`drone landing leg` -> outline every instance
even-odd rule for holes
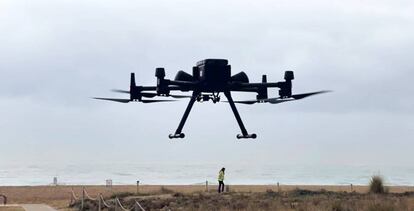
[[[184,138],[186,134],[182,133],[182,130],[190,112],[195,102],[197,97],[199,94],[199,92],[193,92],[192,96],[186,109],[182,118],[176,131],[175,130],[175,134],[170,134],[169,137],[170,139],[177,138]]]
[[[227,98],[233,112],[240,128],[242,133],[243,134],[239,134],[236,136],[238,139],[245,138],[252,138],[254,139],[258,136],[255,134],[248,134],[248,133],[243,123],[236,107],[231,95],[229,91],[224,92],[224,93]]]

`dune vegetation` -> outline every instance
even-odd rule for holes
[[[331,211],[364,210],[371,211],[414,210],[414,192],[396,193],[376,193],[336,192],[323,190],[317,191],[312,191],[299,189],[283,192],[277,192],[272,190],[268,190],[264,192],[228,192],[220,194],[213,192],[201,192],[185,193],[177,192],[163,187],[160,191],[151,193],[137,194],[125,192],[113,195],[106,198],[108,203],[113,203],[117,196],[125,207],[133,207],[136,200],[147,210],[248,210],[327,210]],[[84,207],[88,210],[97,210],[98,203],[94,201],[86,201]],[[80,201],[71,206],[76,209],[80,206]]]

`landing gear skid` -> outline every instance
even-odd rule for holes
[[[249,134],[245,135],[239,134],[235,137],[237,137],[237,139],[251,139],[249,138],[254,139],[258,138],[257,137],[257,135],[253,133],[254,134]]]
[[[169,134],[169,137],[170,139],[183,138],[185,137],[185,134],[184,133],[181,133],[177,134]]]

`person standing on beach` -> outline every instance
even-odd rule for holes
[[[224,192],[224,181],[223,183],[224,179],[225,169],[224,166],[219,172],[218,180],[219,184],[218,189],[218,193]]]

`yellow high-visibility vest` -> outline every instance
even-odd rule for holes
[[[220,171],[219,173],[218,180],[219,181],[224,181],[224,171]]]

